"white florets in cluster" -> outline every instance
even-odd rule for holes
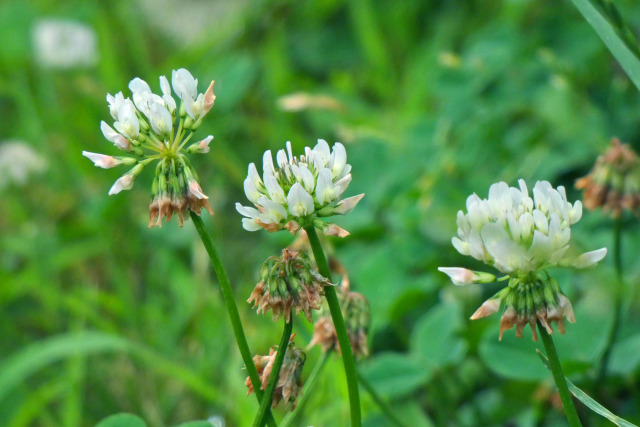
[[[185,153],[207,153],[213,136],[209,136],[184,148],[214,104],[213,80],[205,93],[198,93],[196,80],[186,68],[172,71],[171,86],[165,75],[159,78],[162,96],[153,93],[145,81],[137,77],[129,82],[132,98],[125,98],[122,92],[106,96],[110,114],[114,120],[113,128],[104,121],[101,122],[101,129],[106,139],[129,155],[115,157],[107,155],[83,151],[83,155],[90,159],[97,167],[110,168],[121,165],[134,167],[117,180],[109,191],[110,196],[132,188],[135,179],[147,164],[155,160],[159,161],[152,189],[153,202],[150,206],[150,226],[159,225],[163,218],[170,219],[173,213],[178,213],[182,225],[183,215],[188,209],[197,213],[204,207],[212,212],[207,199],[197,181],[197,176]],[[179,108],[172,94],[172,87],[180,102]]]
[[[263,175],[261,179],[254,163],[250,164],[244,186],[246,196],[254,204],[255,208],[243,206],[237,202],[236,209],[245,217],[242,221],[244,228],[249,231],[255,231],[263,228],[269,231],[277,231],[285,228],[293,232],[300,228],[312,225],[322,229],[325,234],[343,237],[349,233],[334,224],[326,224],[318,218],[336,215],[343,215],[351,211],[365,194],[362,194],[345,199],[341,198],[352,179],[351,166],[347,164],[346,151],[343,144],[336,142],[331,151],[326,141],[320,139],[314,148],[305,147],[305,154],[298,157],[293,156],[290,141],[286,144],[287,150],[278,150],[275,166],[270,149],[263,155]]]
[[[586,253],[572,258],[568,253],[570,238],[570,227],[582,217],[582,204],[577,200],[573,205],[567,201],[564,187],[560,186],[555,190],[548,181],[539,181],[535,184],[531,198],[524,180],[519,180],[519,188],[510,187],[504,182],[495,183],[490,187],[488,199],[481,199],[474,193],[466,201],[467,213],[459,211],[457,215],[458,237],[452,238],[452,244],[462,255],[469,255],[494,267],[506,274],[519,273],[524,274],[555,265],[583,268],[595,264],[606,255],[606,248]]]

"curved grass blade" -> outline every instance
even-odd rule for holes
[[[639,427],[634,424],[629,422],[614,414],[588,395],[574,384],[567,378],[565,377],[569,390],[572,394],[594,412],[606,418],[619,427]],[[549,363],[547,357],[538,350],[537,351],[545,366],[549,369]]]

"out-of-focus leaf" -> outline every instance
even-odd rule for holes
[[[572,0],[573,3],[583,16],[596,32],[617,60],[626,73],[640,91],[640,61],[631,51],[621,39],[611,24],[597,9],[590,0]]]
[[[177,426],[178,427],[211,427],[215,424],[213,424],[207,421],[197,420],[199,421],[191,421],[183,423]]]
[[[112,415],[104,419],[97,424],[96,427],[147,427],[146,423],[139,417],[131,414],[123,413]]]
[[[539,381],[548,377],[548,372],[540,365],[535,353],[536,349],[536,345],[531,341],[530,334],[527,327],[524,333],[524,338],[516,338],[513,330],[505,331],[502,341],[498,341],[499,318],[496,316],[488,327],[479,346],[479,353],[481,358],[488,367],[493,371],[505,377],[522,380]]]
[[[459,305],[452,303],[441,303],[423,316],[418,322],[413,332],[411,340],[411,352],[425,360],[429,366],[435,369],[458,362],[463,358],[466,352],[466,343],[456,334],[461,325],[462,315]]]
[[[406,396],[415,390],[427,381],[431,371],[420,361],[406,354],[392,353],[383,353],[371,359],[360,367],[361,374],[364,375],[369,382],[375,385],[375,389],[385,396],[391,397]]]
[[[619,417],[611,412],[599,403],[589,396],[583,391],[572,383],[569,379],[565,377],[566,382],[569,389],[573,395],[593,411],[598,414],[608,419],[617,426],[624,427],[639,427]],[[545,366],[549,369],[549,362],[547,357],[543,353],[538,350],[538,354]]]
[[[628,338],[615,344],[612,350],[610,362],[610,371],[622,375],[628,374],[636,370],[636,369],[640,363],[640,334],[636,334]]]

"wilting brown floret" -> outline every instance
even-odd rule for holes
[[[618,217],[624,208],[635,212],[640,204],[640,171],[638,163],[638,156],[628,144],[622,144],[618,139],[614,138],[610,147],[603,155],[599,156],[594,167],[588,175],[576,181],[576,188],[584,190],[584,206],[591,210],[600,207],[610,212],[613,217]]]
[[[306,357],[305,353],[300,349],[296,347],[294,343],[290,342],[287,348],[274,392],[272,406],[275,408],[281,400],[290,405],[289,410],[294,410],[297,404],[296,399],[302,388],[302,372]],[[265,390],[268,385],[274,362],[278,352],[272,346],[268,356],[261,356],[257,355],[253,357],[261,382],[261,389]],[[244,383],[248,388],[248,394],[255,392],[249,376]]]
[[[370,322],[370,310],[368,300],[361,294],[344,290],[344,285],[343,288],[338,290],[338,296],[347,331],[354,356],[359,357],[365,357],[369,355],[367,343],[367,334]],[[325,312],[317,322],[314,327],[314,334],[309,346],[319,344],[324,352],[332,350],[340,351],[340,346],[338,340],[336,331],[331,317],[329,313]]]
[[[273,312],[273,321],[277,320],[284,314],[286,321],[290,322],[292,309],[295,308],[296,314],[302,311],[307,319],[312,322],[312,316],[311,311],[320,309],[325,286],[330,284],[327,279],[319,274],[306,253],[302,251],[293,251],[285,248],[281,257],[271,257],[263,264],[260,275],[260,279],[247,301],[260,313]]]
[[[509,286],[503,289],[490,299],[484,302],[480,308],[471,316],[472,320],[486,317],[498,311],[501,303],[505,304],[505,309],[501,317],[499,339],[502,340],[504,331],[516,326],[516,337],[523,338],[523,328],[528,324],[531,328],[533,341],[537,341],[536,323],[539,322],[549,334],[554,333],[550,323],[556,322],[558,331],[561,335],[565,333],[564,317],[570,322],[575,324],[575,316],[569,299],[562,293],[556,280],[552,278],[535,277],[522,281],[518,279],[513,279]]]

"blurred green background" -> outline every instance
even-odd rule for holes
[[[158,77],[185,66],[200,82],[200,92],[213,78],[217,100],[198,135],[215,134],[210,154],[193,159],[216,215],[202,214],[227,265],[253,353],[264,354],[279,340],[280,326],[254,313],[244,301],[255,284],[260,263],[292,241],[292,235],[245,232],[233,204],[247,201],[241,188],[248,162],[260,163],[264,149],[280,150],[289,139],[297,152],[321,138],[345,143],[354,178],[347,195],[367,193],[354,212],[335,221],[353,234],[335,242],[335,253],[349,271],[352,289],[367,295],[372,306],[371,357],[359,363],[361,370],[402,419],[412,426],[561,425],[565,423],[549,372],[543,367],[528,336],[517,340],[512,330],[498,343],[498,315],[471,323],[467,318],[499,285],[454,287],[437,266],[481,266],[456,252],[449,242],[456,230],[455,215],[471,192],[486,197],[490,183],[544,180],[567,187],[570,201],[579,197],[572,184],[587,171],[614,135],[637,146],[640,141],[640,105],[638,93],[592,30],[568,1],[368,0],[292,1],[157,1],[3,0],[0,4],[0,322],[0,426],[90,426],[110,414],[123,411],[139,414],[151,427],[219,416],[230,426],[250,426],[257,406],[254,396],[246,397],[245,375],[215,277],[191,222],[180,228],[175,220],[159,229],[146,229],[151,174],[146,170],[131,191],[109,197],[106,192],[124,170],[98,170],[80,152],[84,150],[117,155],[99,131],[100,120],[111,121],[104,95],[127,90],[128,81],[138,75],[158,91]],[[567,374],[589,392],[612,324],[611,257],[589,272],[552,272],[573,302],[578,322],[555,339]],[[640,422],[640,297],[634,289],[640,275],[638,219],[625,217],[623,260],[629,287],[620,337],[604,389],[604,405],[631,421]],[[300,425],[337,426],[348,424],[348,403],[342,362],[334,355],[299,419]],[[85,48],[96,53],[60,65],[39,54],[36,28],[50,20],[77,23],[88,33]],[[611,221],[599,212],[587,212],[572,233],[579,249],[590,250],[611,245]],[[363,390],[363,411],[366,426],[390,425]],[[627,0],[618,4],[633,29],[640,26],[640,3]],[[301,318],[296,324],[298,346],[307,346],[313,328]],[[318,347],[309,349],[305,377],[321,355]],[[591,425],[608,425],[582,406],[578,408]]]

